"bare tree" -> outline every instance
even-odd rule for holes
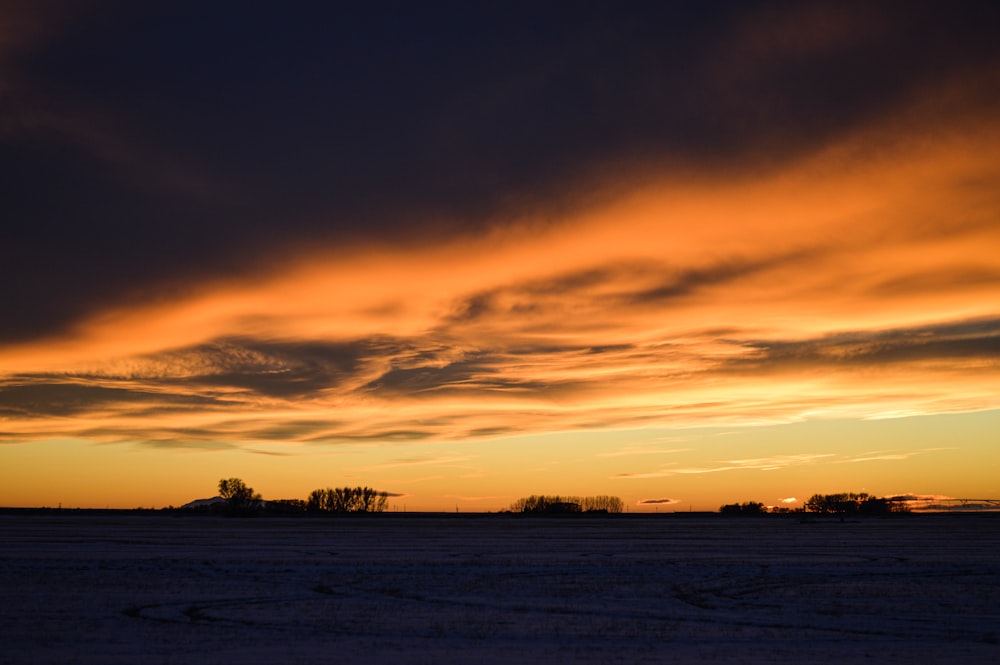
[[[253,488],[246,485],[243,480],[234,477],[220,480],[218,486],[220,496],[226,501],[228,510],[233,514],[249,514],[261,506],[261,495],[254,492]]]

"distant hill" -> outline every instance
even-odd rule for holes
[[[219,496],[214,496],[216,497],[195,500],[181,506],[182,509],[192,509],[209,507],[225,503],[225,499]]]

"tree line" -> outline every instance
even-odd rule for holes
[[[884,515],[909,512],[909,508],[903,502],[882,497],[875,497],[866,493],[840,493],[826,495],[816,494],[804,503],[805,512],[825,514],[848,515]]]
[[[312,512],[345,513],[366,512],[383,512],[386,507],[388,496],[387,492],[380,492],[368,487],[349,487],[317,489],[310,494],[306,504],[307,511]]]
[[[724,515],[737,516],[751,516],[772,513],[805,513],[840,516],[842,519],[847,516],[883,516],[910,512],[905,502],[881,497],[876,497],[866,493],[848,493],[815,494],[806,501],[801,509],[792,509],[784,507],[775,507],[769,508],[762,503],[753,501],[722,505],[719,512]]]
[[[622,513],[625,505],[619,497],[603,495],[593,496],[564,496],[532,495],[527,497],[522,497],[510,505],[507,512],[537,514],[594,513]]]
[[[249,515],[264,512],[279,514],[309,513],[316,514],[379,513],[386,510],[389,493],[368,487],[348,487],[317,489],[311,492],[306,500],[289,499],[274,501],[266,501],[240,478],[229,478],[219,480],[218,489],[224,511],[234,515]]]
[[[194,509],[209,512],[224,512],[234,515],[250,515],[264,513],[276,515],[312,514],[380,513],[386,511],[389,493],[364,486],[352,487],[326,488],[313,490],[305,500],[291,499],[266,501],[240,478],[233,477],[219,480],[218,487],[221,504],[211,504]],[[584,496],[533,495],[516,500],[505,512],[536,514],[603,513],[624,513],[624,503],[619,497],[606,495]]]

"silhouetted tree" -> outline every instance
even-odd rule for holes
[[[220,479],[218,487],[220,497],[226,501],[228,511],[233,514],[248,514],[259,508],[261,504],[261,495],[256,493],[239,478]]]
[[[582,497],[578,500],[584,512],[596,512],[619,513],[624,512],[624,503],[619,497],[607,495]]]

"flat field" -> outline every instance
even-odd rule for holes
[[[1000,515],[927,515],[853,522],[802,522],[795,518],[729,519],[668,514],[534,518],[493,515],[376,515],[351,519],[177,517],[155,513],[0,513],[0,663],[395,663],[879,663],[1000,663]]]

